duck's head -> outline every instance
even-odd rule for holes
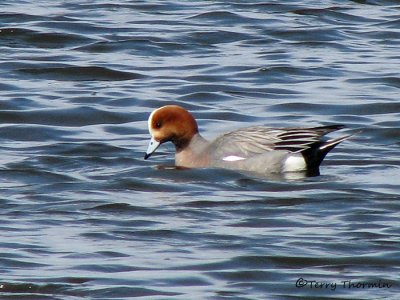
[[[167,105],[153,111],[150,115],[148,121],[148,126],[151,137],[149,145],[144,158],[147,159],[152,155],[161,144],[170,141],[175,145],[177,151],[184,149],[190,142],[193,136],[198,133],[197,123],[193,117],[187,110],[180,106],[176,105]]]

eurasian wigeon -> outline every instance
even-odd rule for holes
[[[321,137],[331,132],[344,128],[343,124],[308,128],[269,128],[261,126],[248,127],[223,134],[211,142],[203,138],[199,132],[196,120],[186,109],[176,105],[167,105],[153,111],[149,116],[148,125],[151,138],[147,151],[144,158],[148,159],[162,143],[171,141],[176,147],[175,162],[176,166],[191,168],[198,168],[213,167],[242,170],[267,174],[293,172],[306,172],[313,175],[319,174],[319,167],[326,154],[338,144],[352,135],[347,135],[335,139],[325,140]]]

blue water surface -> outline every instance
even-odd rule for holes
[[[398,299],[400,263],[400,160],[400,3],[394,0],[340,1],[255,1],[95,1],[4,0],[0,5],[0,299],[7,299],[284,299]],[[323,162],[320,176],[301,178],[275,178],[218,169],[181,170],[174,168],[174,148],[166,144],[148,161],[143,160],[148,141],[147,118],[153,109],[171,103],[185,106],[197,118],[202,135],[210,139],[227,130],[258,124],[283,127],[345,124],[354,136],[334,149]]]

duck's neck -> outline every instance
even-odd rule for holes
[[[205,139],[197,132],[192,138],[188,144],[183,147],[179,147],[175,143],[176,149],[175,162],[177,166],[189,167],[190,168],[206,167],[209,161],[209,157],[207,149],[209,142]]]

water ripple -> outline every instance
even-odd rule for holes
[[[23,68],[18,70],[19,72],[24,73],[37,78],[56,80],[67,81],[65,80],[82,81],[92,81],[96,80],[98,81],[125,80],[129,80],[138,79],[144,76],[140,74],[113,70],[109,68],[101,67],[84,67],[68,66],[66,67],[62,67],[36,68]]]

